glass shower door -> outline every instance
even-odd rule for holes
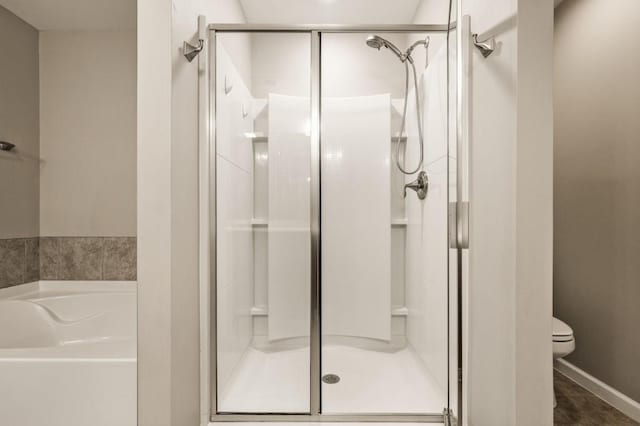
[[[422,34],[392,33],[323,33],[321,47],[321,222],[322,414],[441,414],[448,401],[448,226],[447,65],[446,33]],[[413,51],[424,138],[424,160],[417,173],[406,175],[401,172],[397,162],[405,169],[415,169],[420,161],[420,136],[413,78],[406,82],[406,66],[392,50],[374,43],[376,35],[404,52],[415,42],[420,42]],[[408,185],[417,180],[420,170],[428,176],[428,190],[424,200]],[[409,84],[405,132],[400,135],[406,84]]]
[[[456,271],[448,268],[453,252],[448,250],[448,202],[456,180],[449,178],[454,163],[448,143],[451,107],[449,102],[446,33],[339,32],[292,29],[288,31],[222,29],[214,32],[212,94],[214,98],[215,264],[213,355],[213,412],[221,419],[285,419],[281,414],[303,419],[324,416],[341,420],[376,419],[362,416],[393,415],[389,420],[440,421],[449,401],[455,369],[450,343],[457,339],[449,314],[457,309],[448,283]],[[416,92],[411,67],[407,83],[405,63],[384,42],[404,53],[413,44],[412,58],[416,71]],[[417,168],[415,173],[404,174],[401,170]],[[406,111],[404,132],[399,132]],[[420,152],[422,128],[423,162]]]
[[[215,413],[310,413],[310,291],[311,285],[310,216],[310,34],[304,33],[218,32],[215,37],[215,158],[216,202],[215,371]]]

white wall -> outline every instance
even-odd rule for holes
[[[325,67],[322,71],[322,97],[346,97],[390,93],[392,98],[400,98],[404,96],[405,78],[404,66],[390,50],[384,48],[379,51],[369,47],[365,44],[366,34],[359,34],[324,34],[322,40],[322,62],[328,64],[340,64],[340,66]],[[405,36],[398,34],[384,34],[383,36],[404,51],[407,40]],[[348,66],[349,72],[345,74],[344,69]]]
[[[512,19],[511,25],[499,32],[500,50],[485,60],[472,46],[470,109],[470,235],[468,317],[462,324],[468,325],[467,355],[469,360],[466,370],[468,403],[467,418],[469,425],[515,425],[515,323],[515,217],[515,177],[516,101],[516,84],[517,34],[515,24],[516,0],[501,0],[494,10],[483,12],[486,5],[477,0],[463,3],[463,13],[472,16],[472,32],[484,32],[502,21]]]
[[[42,236],[136,236],[136,51],[134,30],[118,31],[46,31],[40,33],[40,151],[43,162],[40,174],[40,231]]]
[[[494,34],[499,44],[497,51],[485,59],[472,47],[471,83],[470,172],[470,239],[468,315],[464,323],[468,325],[466,380],[468,398],[467,419],[469,425],[552,425],[551,316],[552,197],[552,114],[551,101],[552,3],[533,0],[510,0],[492,1],[490,8],[485,0],[463,1],[462,14],[472,15],[471,32]]]
[[[206,14],[208,22],[244,22],[244,16],[239,3],[234,0],[207,1],[203,0],[138,0],[139,97],[138,102],[139,125],[138,144],[138,202],[139,360],[139,426],[181,425],[190,426],[200,423],[199,327],[198,266],[198,68],[197,61],[188,64],[182,55],[181,46],[184,40],[193,40],[197,30],[197,15]]]
[[[0,197],[2,209],[0,224],[0,238],[15,238],[34,237],[39,235],[39,126],[38,71],[38,35],[37,30],[0,6],[0,57],[2,61],[0,69],[0,139],[17,145],[13,153],[0,152],[0,182],[5,182]]]
[[[441,44],[438,52],[432,52],[432,61],[422,76],[420,90],[424,128],[424,162],[421,170],[426,171],[429,178],[429,189],[425,200],[419,200],[414,192],[409,191],[405,199],[408,221],[406,247],[406,304],[408,308],[407,329],[408,341],[418,354],[442,391],[442,403],[446,405],[448,345],[447,336],[448,242],[448,192],[449,186],[447,132],[447,53],[445,44]],[[419,163],[419,145],[415,101],[409,102],[408,117],[407,167],[413,168]],[[404,176],[405,184],[415,180],[417,175]],[[411,91],[410,96],[412,100],[415,92]]]
[[[137,246],[138,272],[138,426],[168,426],[172,424],[172,362],[173,356],[172,326],[174,319],[172,315],[172,291],[171,168],[172,163],[171,148],[171,116],[172,12],[171,1],[138,0],[138,85],[137,110],[138,114],[137,175],[138,188],[137,219],[138,242]],[[198,398],[192,390],[182,405],[187,410],[197,408]],[[198,424],[196,420],[186,419],[185,426]],[[197,363],[197,356],[190,359],[183,355],[184,361]],[[198,382],[198,377],[192,374],[186,378]],[[189,334],[188,323],[183,334]],[[194,311],[197,302],[188,308]],[[184,350],[189,355],[189,347]]]
[[[449,0],[421,0],[417,8],[413,20],[412,24],[428,24],[443,25],[448,23],[449,15]],[[440,47],[446,43],[446,33],[439,34],[433,33],[429,34],[430,40],[429,50],[432,55],[438,51]],[[425,68],[421,60],[420,56],[418,56],[416,62],[418,69]],[[414,35],[408,35],[409,43],[413,43],[418,38]],[[452,19],[454,22],[456,18],[455,14],[456,12],[455,7],[452,11]],[[454,5],[456,1],[454,0]]]
[[[449,6],[450,0],[421,0],[417,6],[413,20],[413,24],[445,24],[448,22],[449,14]],[[455,14],[455,8],[452,12]],[[454,15],[452,19],[456,19]]]
[[[310,36],[303,34],[257,33],[251,35],[252,79],[251,87],[253,96],[257,98],[267,98],[270,93],[294,96],[309,96],[310,74]]]
[[[553,388],[552,364],[549,355],[552,351],[552,281],[553,247],[553,110],[552,97],[553,75],[553,3],[536,0],[518,0],[518,73],[517,88],[518,100],[516,176],[517,187],[516,208],[516,317],[516,425],[528,425],[553,424],[552,398]]]

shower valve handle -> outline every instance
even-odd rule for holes
[[[420,200],[425,200],[428,190],[428,177],[425,171],[421,171],[418,175],[417,179],[410,183],[404,185],[404,196],[406,199],[407,191],[407,187],[415,191],[417,195]]]

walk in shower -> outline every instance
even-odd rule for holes
[[[455,236],[456,166],[456,30],[448,25],[377,26],[372,28],[329,26],[211,25],[208,29],[208,62],[199,68],[209,78],[207,102],[210,124],[208,139],[210,258],[210,318],[208,367],[211,379],[208,389],[211,416],[217,420],[268,420],[299,419],[421,421],[443,421],[443,414],[458,403],[457,248],[450,248],[450,224]]]

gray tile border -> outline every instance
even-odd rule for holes
[[[137,242],[135,237],[112,237],[104,239],[103,280],[136,280],[137,272]]]
[[[38,281],[40,278],[40,247],[39,249],[40,243],[39,238],[30,238],[25,240],[25,265],[24,282],[29,282]]]
[[[45,280],[58,280],[59,278],[60,261],[59,238],[55,237],[40,237],[40,279]]]
[[[0,240],[0,288],[3,288],[24,283],[25,263],[25,239],[21,238],[11,239]]]
[[[102,280],[102,266],[104,239],[99,237],[61,237],[58,242],[60,265],[58,275],[58,280]]]
[[[0,288],[41,280],[81,280],[132,281],[137,279],[137,237],[35,237],[24,238],[0,239]]]

